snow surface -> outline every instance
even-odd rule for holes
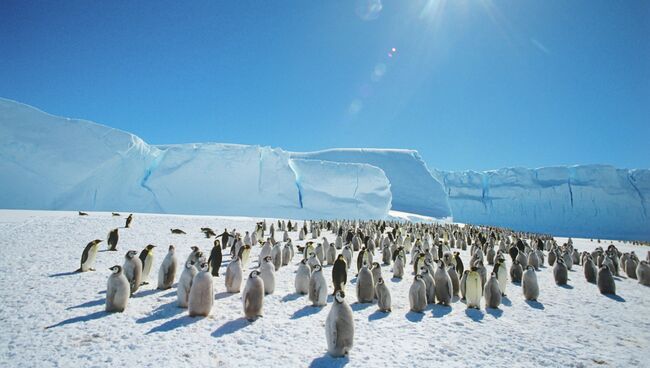
[[[460,172],[450,172],[434,171],[433,173],[445,186],[455,221],[459,222],[507,227],[519,230],[583,237],[650,240],[650,170],[627,170],[605,165],[579,165],[566,167],[548,167],[535,169],[511,168],[481,172],[470,171]]]
[[[431,306],[422,315],[408,312],[408,291],[413,277],[407,274],[403,280],[391,280],[390,266],[381,268],[392,295],[393,313],[379,313],[376,304],[356,304],[353,277],[347,288],[347,300],[353,308],[355,321],[354,346],[349,358],[333,359],[326,355],[324,324],[332,300],[322,309],[310,307],[306,296],[294,295],[294,274],[298,257],[277,272],[275,293],[264,298],[264,317],[253,323],[244,320],[240,295],[225,293],[223,272],[230,257],[225,255],[221,278],[214,278],[215,301],[211,316],[204,318],[189,318],[186,310],[176,308],[176,290],[157,291],[153,285],[145,286],[131,298],[125,313],[104,314],[104,295],[110,266],[122,263],[127,249],[140,250],[150,242],[157,245],[150,283],[154,279],[169,244],[176,244],[178,260],[186,259],[192,245],[199,245],[205,252],[212,247],[212,239],[205,239],[199,228],[209,226],[220,232],[225,228],[251,231],[259,218],[135,214],[131,229],[120,229],[119,252],[99,252],[95,272],[75,273],[84,246],[91,239],[104,238],[110,229],[124,225],[124,218],[95,212],[84,218],[69,212],[25,211],[1,210],[0,215],[0,280],[3,286],[0,290],[0,367],[133,366],[151,367],[166,366],[191,367],[203,366],[246,367],[265,365],[297,366],[450,367],[575,366],[647,366],[650,341],[650,322],[647,317],[650,289],[624,277],[617,278],[617,297],[602,296],[595,285],[586,283],[580,266],[574,266],[567,288],[554,285],[551,267],[542,268],[537,274],[540,286],[539,302],[524,302],[520,286],[509,283],[504,304],[497,310],[467,310],[461,301],[454,301],[451,307]],[[642,259],[650,248],[614,242],[621,251],[634,250]],[[574,239],[574,244],[579,251],[592,249],[599,244],[583,239]],[[188,235],[171,235],[169,228],[183,228]],[[325,266],[326,278],[331,292],[330,266]],[[469,259],[468,252],[461,252],[465,265]],[[255,247],[250,259],[255,259],[260,247]],[[303,244],[293,231],[294,244]],[[334,235],[325,231],[324,235],[332,242]]]

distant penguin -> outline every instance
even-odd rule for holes
[[[109,277],[107,284],[106,301],[106,306],[105,308],[106,312],[123,312],[127,305],[130,294],[130,285],[122,270],[122,266],[116,265],[109,269],[113,272]]]
[[[120,213],[112,212],[112,216],[114,217],[118,217],[121,216]]]
[[[339,357],[347,355],[353,347],[354,329],[354,318],[351,308],[345,300],[345,294],[342,290],[338,290],[335,294],[334,301],[326,319],[325,328],[328,352],[332,357]]]
[[[425,310],[427,304],[426,291],[426,285],[421,275],[417,274],[414,278],[413,282],[409,290],[409,295],[410,311],[420,313]]]
[[[125,228],[129,228],[131,223],[132,223],[133,218],[133,214],[130,214],[126,219],[125,224]]]
[[[94,266],[99,247],[99,243],[103,241],[99,239],[95,239],[87,244],[84,249],[82,253],[80,264],[80,268],[74,272],[80,272],[95,271]]]
[[[266,256],[262,262],[259,268],[260,273],[259,276],[263,280],[264,284],[264,288],[265,294],[273,294],[275,289],[275,268],[271,256]]]
[[[500,307],[502,297],[498,281],[494,272],[490,276],[485,285],[484,290],[484,295],[485,299],[486,307],[492,308],[494,309]]]
[[[647,260],[643,260],[638,263],[636,271],[636,275],[639,283],[645,286],[650,286],[650,264]],[[649,252],[649,256],[650,258],[650,254]]]
[[[531,265],[529,265],[523,275],[522,280],[522,289],[525,299],[531,301],[537,301],[539,294],[539,288],[536,273],[534,267]]]
[[[88,216],[88,213],[80,211],[78,211],[78,215],[81,216]]]
[[[299,263],[295,278],[295,287],[296,293],[304,295],[304,294],[308,294],[309,290],[309,285],[311,276],[311,272],[310,268],[306,265],[306,260],[302,259]]]
[[[523,268],[520,263],[516,260],[515,260],[511,266],[510,269],[510,277],[513,283],[521,283],[523,274]]]
[[[616,295],[616,288],[614,279],[611,271],[607,266],[602,266],[598,272],[597,281],[597,285],[601,294],[605,294]]]
[[[226,269],[225,284],[227,293],[239,293],[243,279],[243,272],[240,258],[236,257],[230,261]]]
[[[200,265],[200,270],[194,277],[190,290],[188,301],[188,311],[190,317],[199,316],[207,317],[210,314],[214,300],[213,285],[212,277],[208,271],[209,266],[207,262],[205,262]]]
[[[558,285],[566,285],[568,281],[568,269],[562,257],[558,258],[554,266],[553,271],[555,282]]]
[[[155,245],[149,244],[140,252],[139,258],[142,264],[142,268],[143,268],[141,280],[141,285],[145,285],[148,284],[148,280],[149,276],[153,263],[154,258],[154,254],[153,250],[155,247]]]
[[[347,282],[347,271],[348,267],[344,256],[340,254],[337,258],[332,269],[332,277],[334,292],[337,290],[344,290],[345,285]]]
[[[137,251],[131,250],[126,253],[125,258],[125,262],[123,266],[124,273],[129,281],[130,285],[131,295],[133,295],[138,289],[141,284],[142,270],[142,264],[141,260],[137,256]]]
[[[391,297],[390,292],[382,277],[379,277],[376,286],[376,292],[378,303],[378,307],[380,311],[385,312],[391,312],[392,308],[391,307]]]
[[[263,305],[265,292],[264,283],[260,276],[260,271],[255,270],[250,273],[245,286],[242,297],[242,300],[245,318],[250,321],[253,321],[263,316]]]
[[[481,287],[481,278],[479,273],[475,269],[471,269],[468,273],[466,277],[465,284],[466,304],[468,308],[480,309],[481,305],[482,290]]]
[[[449,275],[446,269],[443,261],[439,260],[438,263],[438,267],[435,272],[434,276],[435,286],[435,293],[437,304],[450,305],[453,289]]]
[[[213,247],[210,254],[208,261],[211,271],[211,275],[214,277],[219,277],[219,272],[222,262],[222,251],[220,241],[216,238],[213,243]]]
[[[326,305],[327,301],[327,285],[320,265],[316,265],[313,270],[310,278],[309,287],[309,300],[312,302],[313,306],[322,306]]]
[[[366,265],[365,261],[361,268],[357,277],[356,289],[357,293],[357,298],[359,303],[372,303],[374,298],[374,283],[372,273],[368,268],[367,263]]]
[[[170,229],[171,233],[174,234],[185,234],[187,233],[183,231],[184,230],[173,228],[175,229]]]
[[[181,274],[177,287],[177,294],[178,306],[182,308],[187,308],[188,306],[189,295],[194,276],[199,272],[192,261],[187,261]]]
[[[118,228],[114,228],[116,229],[111,230],[108,235],[107,238],[108,250],[111,251],[117,251],[117,246],[119,239],[119,237]]]
[[[597,278],[598,270],[591,256],[587,256],[583,261],[583,270],[586,281],[590,283],[596,284],[597,282]]]
[[[158,278],[158,284],[157,288],[161,290],[165,290],[171,288],[173,284],[175,278],[177,265],[177,259],[175,255],[175,248],[173,245],[169,245],[168,252],[163,261],[159,269]]]

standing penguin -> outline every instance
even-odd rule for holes
[[[591,256],[587,256],[583,261],[583,270],[585,277],[586,281],[593,284],[597,283],[597,278],[598,270]]]
[[[482,293],[481,284],[481,280],[480,275],[474,267],[468,273],[466,277],[465,283],[466,295],[466,304],[468,308],[480,309]]]
[[[338,290],[343,290],[347,282],[347,269],[348,267],[344,256],[340,254],[337,258],[332,269],[332,279],[335,293]]]
[[[538,284],[535,270],[533,266],[529,265],[523,275],[522,280],[522,289],[525,299],[531,301],[537,301],[539,294],[539,288]]]
[[[516,260],[515,260],[511,266],[510,271],[510,277],[513,283],[520,283],[522,279],[523,271],[523,269],[520,263]]]
[[[324,275],[323,275],[321,266],[316,264],[311,275],[309,285],[309,300],[312,302],[313,306],[322,306],[326,305],[327,301],[327,287]]]
[[[456,262],[456,271],[458,275],[463,275],[464,273],[464,265],[460,256],[460,253],[458,252],[454,252],[454,258]]]
[[[395,258],[394,260],[393,271],[393,277],[401,279],[403,277],[404,273],[405,258],[403,254],[403,252],[399,252]]]
[[[124,273],[128,280],[130,284],[131,295],[133,295],[138,289],[141,284],[142,268],[142,264],[141,260],[137,256],[137,251],[131,250],[126,253],[125,258],[125,262],[123,266]]]
[[[175,247],[171,244],[168,249],[168,252],[163,261],[159,269],[158,278],[158,284],[157,288],[161,290],[165,290],[171,288],[173,284],[175,277],[177,265],[177,259],[175,255]]]
[[[495,273],[493,272],[485,285],[484,290],[484,294],[486,305],[486,307],[493,308],[498,308],[501,303],[501,292],[499,288],[499,284]]]
[[[228,265],[226,271],[225,283],[226,289],[228,293],[239,293],[241,288],[241,284],[243,279],[243,272],[241,264],[241,259],[236,256]]]
[[[605,294],[616,295],[616,288],[614,279],[611,270],[607,267],[603,265],[598,271],[597,282],[598,287],[601,294]]]
[[[562,257],[558,257],[553,269],[554,278],[557,285],[566,285],[568,280],[568,269]]]
[[[188,305],[189,317],[200,316],[207,317],[211,311],[214,299],[213,286],[212,278],[208,271],[209,266],[207,262],[205,262],[200,265],[200,270],[194,277],[189,294]]]
[[[116,265],[109,269],[113,272],[109,277],[107,284],[106,301],[106,312],[122,312],[125,310],[130,294],[130,286],[128,281],[122,271],[122,266]]]
[[[306,260],[302,259],[299,264],[296,272],[295,285],[296,293],[303,295],[309,293],[309,287],[311,275],[311,269],[306,265]]]
[[[650,265],[649,261],[645,260],[641,260],[638,264],[636,270],[636,275],[639,283],[645,286],[650,286]],[[650,251],[648,254],[648,258],[650,258]]]
[[[338,290],[335,294],[335,299],[326,320],[325,328],[328,350],[329,354],[334,357],[339,357],[347,355],[352,348],[354,335],[354,320],[352,310],[345,300],[345,294],[342,290]]]
[[[103,240],[95,239],[87,244],[84,249],[81,257],[80,268],[74,272],[78,272],[95,271],[94,265],[99,247],[99,243]]]
[[[391,297],[390,292],[382,277],[379,277],[376,286],[376,291],[378,303],[378,307],[380,311],[385,312],[391,312]]]
[[[448,273],[451,281],[452,287],[452,297],[456,297],[459,295],[460,287],[460,280],[455,268],[455,265],[451,265],[448,269]]]
[[[111,251],[117,251],[117,246],[119,238],[118,229],[117,227],[109,232],[107,239],[107,243],[109,247],[108,250]]]
[[[427,304],[435,304],[435,284],[434,279],[432,275],[427,267],[423,266],[420,270],[420,275],[422,276],[422,280],[425,282],[426,290]]]
[[[250,273],[243,292],[242,300],[245,318],[251,322],[263,316],[263,304],[265,292],[264,283],[260,276],[260,271],[255,270]]]
[[[281,243],[277,242],[272,248],[271,253],[272,263],[274,267],[275,271],[278,271],[282,265],[282,247]]]
[[[358,273],[356,288],[357,288],[357,297],[359,303],[372,303],[374,298],[374,285],[373,276],[365,261]]]
[[[214,277],[219,277],[219,270],[221,266],[222,262],[222,251],[220,241],[217,239],[215,239],[213,245],[208,261],[211,271],[211,275]]]
[[[142,250],[139,256],[143,268],[141,285],[145,285],[148,284],[148,278],[153,264],[154,256],[153,248],[155,248],[155,245],[149,244]]]
[[[275,267],[272,260],[272,256],[266,256],[263,260],[259,268],[260,273],[259,276],[263,280],[264,284],[264,288],[265,294],[273,294],[275,287]]]
[[[133,219],[133,215],[131,214],[126,218],[125,227],[125,228],[129,228],[131,223]]]
[[[283,248],[282,249],[282,265],[285,266],[289,265],[294,255],[293,246],[291,242],[285,240],[286,242]]]
[[[178,306],[182,308],[188,308],[188,303],[189,295],[194,277],[198,271],[194,265],[193,261],[187,261],[181,274],[177,287],[177,292]]]
[[[452,293],[453,293],[452,287],[451,280],[448,274],[443,261],[439,259],[438,263],[438,267],[435,272],[434,276],[435,286],[435,292],[437,303],[445,305],[450,305]]]
[[[427,303],[426,292],[426,285],[421,275],[417,274],[414,278],[413,282],[409,290],[409,296],[410,310],[419,313],[423,312],[426,307]]]

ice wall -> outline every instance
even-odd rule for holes
[[[511,227],[517,229],[572,236],[625,239],[650,239],[650,202],[650,170],[627,170],[605,165],[580,165],[567,167],[548,167],[535,169],[511,168],[481,172],[470,171],[460,172],[433,171],[434,175],[443,183],[448,194],[455,221]]]

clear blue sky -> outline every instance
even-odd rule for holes
[[[650,1],[548,0],[540,1],[439,0],[289,1],[48,1],[2,0],[0,4],[0,96],[29,104],[54,114],[88,119],[137,134],[149,143],[221,142],[266,145],[299,151],[338,147],[417,148],[430,167],[453,170],[588,163],[607,163],[629,168],[650,167]]]

